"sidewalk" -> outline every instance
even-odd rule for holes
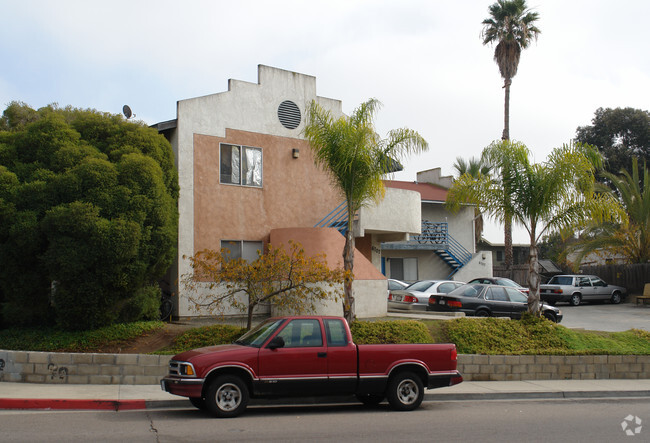
[[[128,410],[174,408],[192,408],[188,400],[162,391],[159,385],[85,385],[14,383],[0,382],[0,409],[57,409],[80,410],[84,409],[105,410]],[[547,380],[500,382],[464,382],[455,386],[426,391],[424,401],[495,400],[611,398],[620,397],[650,397],[650,380],[611,380]],[[272,404],[310,404],[316,401],[312,399],[291,399],[275,402]],[[268,404],[268,402],[252,400],[251,406]],[[341,401],[351,401],[349,397]]]

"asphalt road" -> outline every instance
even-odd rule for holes
[[[564,317],[560,324],[569,328],[582,328],[588,330],[611,331],[609,332],[623,331],[635,328],[650,331],[650,305],[643,306],[628,302],[615,305],[608,303],[597,304],[583,303],[579,306],[574,307],[563,303],[559,303],[555,306],[562,310]]]
[[[10,411],[0,412],[0,440],[14,442],[137,441],[141,442],[234,441],[294,442],[315,441],[422,442],[426,441],[447,442],[459,441],[502,442],[541,442],[556,441],[587,442],[648,441],[650,437],[650,402],[646,399],[574,400],[543,401],[469,401],[425,402],[420,409],[410,412],[394,412],[385,404],[370,410],[358,405],[250,408],[243,416],[232,419],[215,419],[195,409],[118,412],[60,412]]]

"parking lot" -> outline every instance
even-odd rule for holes
[[[560,324],[566,327],[574,329],[596,330],[613,332],[624,331],[635,328],[650,331],[650,305],[636,305],[634,301],[625,300],[624,302],[616,305],[608,303],[595,304],[585,303],[575,307],[565,303],[559,303],[555,306],[563,312],[563,319]],[[456,317],[433,312],[421,311],[400,311],[394,310],[389,312],[389,316],[411,318],[426,318],[451,319]]]
[[[579,306],[574,307],[564,303],[558,303],[556,306],[562,310],[564,316],[561,325],[571,328],[581,328],[589,330],[611,331],[611,332],[628,330],[633,328],[650,331],[650,305],[637,305],[633,302],[626,301],[617,305],[607,303],[595,304],[583,303]]]

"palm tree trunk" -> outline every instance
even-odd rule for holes
[[[513,255],[512,238],[512,220],[510,216],[507,215],[504,223],[504,249],[505,247],[504,256],[504,264],[507,275],[508,278],[512,278]],[[509,140],[509,106],[510,92],[511,78],[506,78],[504,82],[505,95],[504,106],[504,127],[502,137],[503,140]]]
[[[540,296],[540,282],[538,262],[538,250],[533,236],[531,234],[531,243],[529,253],[529,259],[528,282],[529,289],[528,304],[528,312],[533,314],[539,316],[541,311]]]
[[[350,224],[346,234],[346,239],[343,252],[344,270],[346,274],[344,281],[343,315],[349,324],[351,324],[354,318],[354,300],[352,288],[353,278],[353,266],[354,260],[355,238]]]

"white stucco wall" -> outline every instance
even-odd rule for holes
[[[258,83],[253,83],[230,79],[228,83],[228,91],[210,95],[177,101],[177,126],[171,140],[177,162],[180,190],[179,203],[179,229],[177,267],[172,274],[174,283],[191,271],[188,261],[182,257],[194,255],[194,170],[193,135],[198,134],[225,137],[227,128],[286,137],[302,138],[301,132],[305,122],[305,112],[310,102],[315,99],[324,109],[331,111],[334,116],[342,115],[341,101],[316,96],[316,77],[261,65],[258,65]],[[278,121],[277,108],[283,100],[292,100],[299,108],[302,116],[300,125],[294,130],[287,129]],[[177,289],[178,316],[196,315],[183,289],[180,285]]]

